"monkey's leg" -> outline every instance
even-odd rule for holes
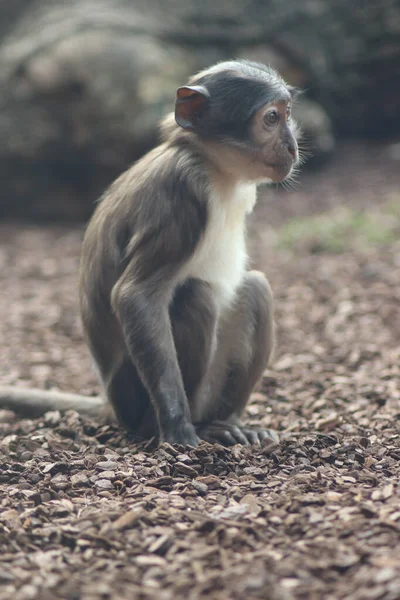
[[[208,441],[221,443],[225,445],[257,443],[266,438],[279,439],[275,433],[264,429],[253,429],[242,425],[241,416],[253,389],[261,377],[272,354],[274,343],[273,303],[271,290],[268,281],[261,272],[249,271],[238,291],[234,304],[220,325],[218,336],[218,348],[213,363],[208,384],[202,389],[199,403],[203,402],[204,412],[200,417],[197,429],[199,437]]]
[[[141,424],[150,401],[149,397],[130,358],[118,324],[113,317],[103,318],[94,304],[93,310],[83,313],[83,322],[87,340],[89,346],[100,376],[107,401],[106,406],[108,410],[103,410],[103,417],[112,417],[112,411],[119,422],[130,431],[137,432]],[[149,437],[156,435],[154,431]]]
[[[127,355],[115,371],[109,378],[105,387],[108,400],[111,404],[119,422],[129,430],[142,436],[141,427],[146,414],[150,406],[150,399],[148,393],[139,377],[136,369]],[[145,437],[151,437],[159,435],[155,421],[147,432]]]

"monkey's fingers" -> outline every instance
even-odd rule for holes
[[[182,446],[186,446],[197,447],[200,441],[200,440],[193,425],[187,422],[181,426],[170,431],[164,431],[160,438],[160,443],[167,442],[172,445],[177,444]]]

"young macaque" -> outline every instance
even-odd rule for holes
[[[200,439],[227,445],[257,443],[275,434],[263,429],[253,429],[242,425],[241,417],[250,395],[268,363],[274,344],[273,302],[270,287],[264,274],[246,269],[245,222],[255,203],[257,183],[280,182],[289,176],[299,158],[295,130],[291,122],[292,90],[272,68],[248,61],[231,61],[218,64],[198,74],[177,91],[175,114],[167,117],[162,126],[162,143],[140,160],[114,182],[101,200],[89,224],[84,238],[80,276],[80,305],[86,338],[99,371],[105,394],[119,421],[143,438],[155,436],[161,441],[196,446]]]

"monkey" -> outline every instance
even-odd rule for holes
[[[121,424],[142,438],[156,437],[159,441],[196,447],[200,440],[226,445],[260,443],[267,438],[276,439],[274,432],[243,426],[242,416],[250,395],[270,360],[275,342],[272,290],[263,273],[249,269],[246,248],[246,220],[256,201],[256,189],[259,184],[285,181],[299,162],[297,129],[291,118],[291,109],[296,93],[272,67],[245,60],[233,60],[219,63],[195,75],[176,92],[175,110],[162,121],[160,143],[112,183],[99,202],[89,222],[83,239],[79,283],[80,309],[85,337],[99,374],[106,399]],[[44,400],[45,410],[61,406],[96,414],[103,402],[59,393],[53,404],[48,391]],[[0,406],[8,404],[1,399],[6,397],[34,412],[37,403],[27,401],[22,391],[0,391]]]

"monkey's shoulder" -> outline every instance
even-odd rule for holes
[[[165,231],[169,226],[173,229],[190,224],[191,217],[194,225],[204,225],[205,218],[208,178],[199,155],[179,147],[171,147],[164,143],[149,152],[118,177],[110,186],[100,199],[95,212],[88,227],[114,234],[121,229],[128,235],[140,230],[146,231],[149,235],[151,230],[157,231],[161,228]]]

